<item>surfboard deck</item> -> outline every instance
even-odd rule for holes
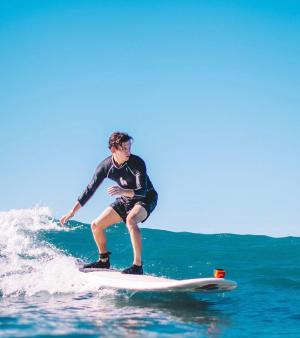
[[[99,279],[99,287],[119,289],[120,290],[140,291],[157,292],[189,292],[220,293],[231,291],[237,287],[237,283],[223,278],[197,278],[181,280],[171,279],[163,277],[159,277],[150,275],[138,275],[122,274],[120,270],[110,269],[86,269],[80,268],[79,271],[86,273],[92,273],[95,277]]]

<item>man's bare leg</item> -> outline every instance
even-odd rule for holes
[[[106,240],[105,229],[111,225],[118,223],[123,219],[118,215],[118,213],[111,207],[107,207],[99,217],[92,221],[91,226],[92,231],[94,238],[95,241],[99,251],[99,253],[106,253],[107,251],[106,244]]]
[[[147,216],[147,212],[145,208],[143,206],[139,205],[135,205],[131,211],[129,213],[126,220],[126,224],[128,228],[130,234],[131,242],[132,244],[134,257],[133,264],[138,266],[142,265],[141,257],[142,247],[142,242],[140,230],[138,226],[138,223],[142,222]]]

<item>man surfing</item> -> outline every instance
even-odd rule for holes
[[[62,225],[75,215],[78,210],[85,205],[95,192],[105,178],[109,178],[119,184],[108,188],[108,195],[121,195],[110,206],[105,209],[99,217],[92,221],[91,226],[92,231],[99,253],[99,261],[84,265],[84,268],[99,268],[110,269],[110,261],[109,256],[111,253],[107,251],[105,229],[111,225],[118,223],[123,220],[126,224],[129,231],[134,254],[133,265],[122,271],[122,273],[131,274],[143,274],[141,255],[142,247],[141,233],[138,224],[145,221],[155,208],[157,204],[158,196],[147,174],[145,163],[141,158],[135,155],[131,154],[132,137],[126,133],[120,132],[114,132],[110,137],[108,146],[112,155],[106,158],[99,164],[91,181],[80,196],[72,209],[60,219]]]

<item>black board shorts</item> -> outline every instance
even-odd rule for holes
[[[141,223],[145,222],[155,208],[157,204],[158,199],[158,195],[156,191],[155,190],[151,190],[147,193],[146,197],[138,201],[134,200],[126,200],[122,197],[118,198],[111,204],[110,205],[119,215],[123,220],[126,224],[126,219],[128,214],[133,208],[136,205],[142,205],[145,209],[147,212],[147,217]]]

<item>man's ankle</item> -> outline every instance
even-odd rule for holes
[[[111,255],[111,252],[106,251],[106,252],[99,253],[99,259],[100,261],[105,263],[105,262],[109,261],[109,255]]]

